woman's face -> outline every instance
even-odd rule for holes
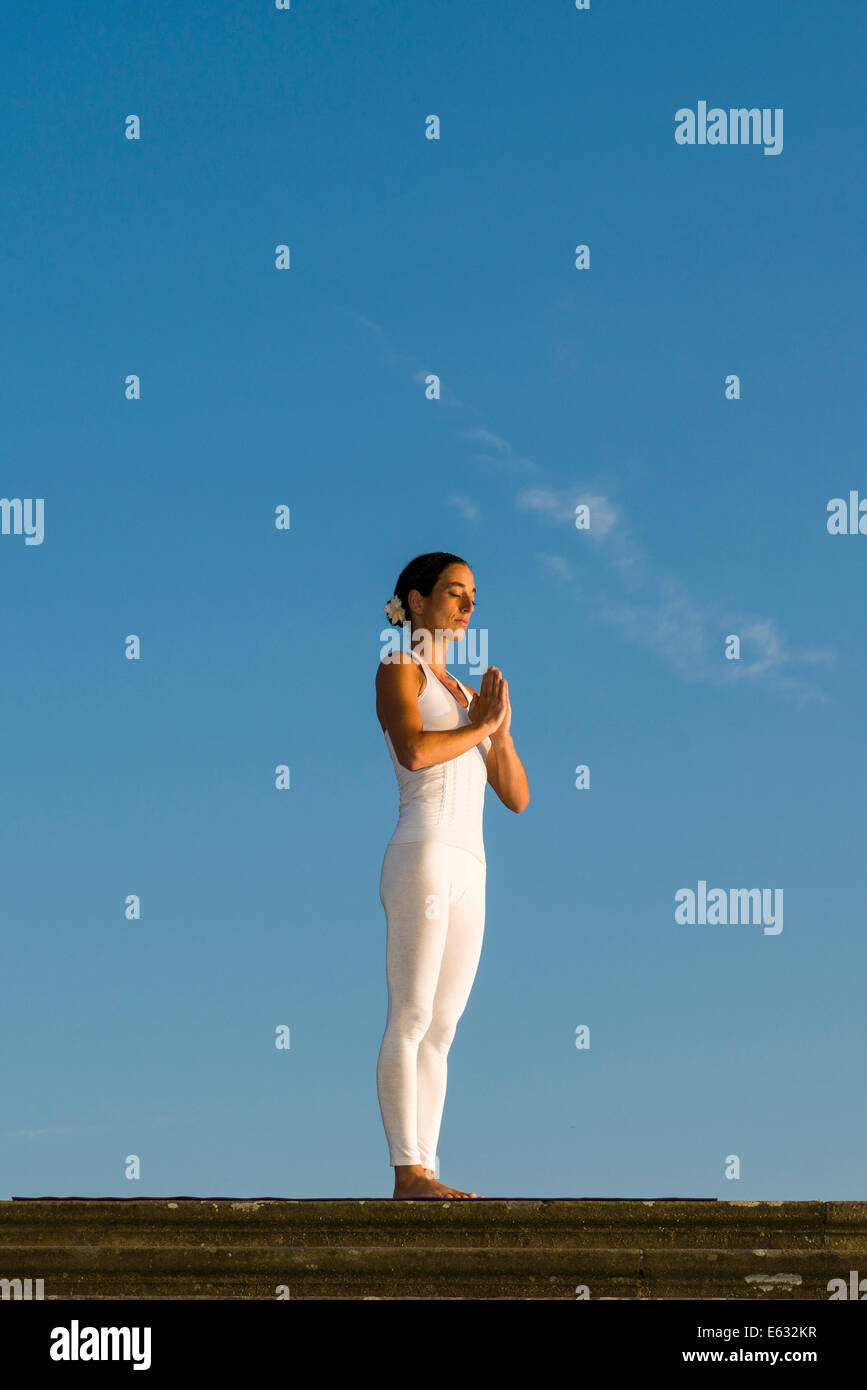
[[[444,634],[450,634],[453,639],[461,639],[465,634],[474,608],[475,590],[473,575],[468,566],[461,564],[451,564],[440,574],[431,592],[427,597],[420,595],[423,600],[424,607],[414,620],[413,626],[426,628],[434,637],[438,628]]]

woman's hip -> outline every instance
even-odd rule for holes
[[[417,841],[390,842],[385,850],[380,879],[380,897],[384,907],[408,894],[446,893],[450,902],[454,901],[468,890],[483,891],[486,877],[486,864],[468,849],[438,840],[425,839]]]

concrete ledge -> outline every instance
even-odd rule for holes
[[[310,1200],[161,1198],[157,1199],[37,1199],[0,1202],[0,1279],[43,1279],[46,1299],[277,1299],[281,1288],[292,1298],[379,1299],[576,1298],[578,1286],[587,1286],[590,1299],[828,1299],[828,1280],[847,1279],[852,1268],[867,1278],[867,1202],[738,1202],[655,1200],[488,1199],[477,1201]]]

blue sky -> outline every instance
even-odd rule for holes
[[[518,817],[486,794],[487,923],[479,974],[452,1048],[439,1158],[444,1181],[489,1195],[854,1199],[864,1197],[865,738],[864,537],[827,534],[828,500],[867,486],[864,458],[864,7],[857,3],[682,6],[617,4],[357,5],[108,5],[3,13],[3,497],[46,499],[43,544],[2,534],[3,1100],[0,1195],[390,1196],[391,1178],[374,1077],[386,1006],[381,859],[396,820],[397,788],[373,703],[384,603],[412,555],[444,548],[472,565],[489,658],[510,681],[515,741],[530,778],[531,806]],[[784,149],[676,144],[674,112],[699,105],[783,109]],[[675,892],[698,885],[784,889],[784,929],[676,923]],[[591,530],[575,530],[574,505],[591,500]],[[124,399],[128,374],[141,377],[141,400]],[[140,116],[141,139],[123,138],[128,114]],[[127,635],[141,638],[141,660],[124,658]],[[441,399],[425,399],[427,374],[440,376]],[[574,268],[576,245],[590,246],[590,269]],[[740,376],[741,399],[724,398],[728,374]],[[723,656],[731,633],[741,636],[741,660]],[[124,917],[131,893],[141,895],[141,920]]]

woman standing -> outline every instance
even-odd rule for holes
[[[495,666],[484,671],[478,693],[452,677],[445,669],[447,644],[464,636],[475,605],[474,575],[457,555],[437,551],[417,557],[402,572],[385,610],[393,624],[409,623],[412,647],[381,659],[376,679],[376,710],[396,772],[400,796],[398,823],[385,851],[379,893],[387,918],[388,1014],[377,1065],[378,1097],[395,1175],[394,1198],[473,1198],[478,1194],[445,1186],[435,1178],[435,1158],[447,1082],[447,1055],[477,972],[484,929],[486,867],[482,826],[485,785],[490,782],[504,806],[519,813],[529,804],[528,780],[510,734],[511,712],[507,682]]]

